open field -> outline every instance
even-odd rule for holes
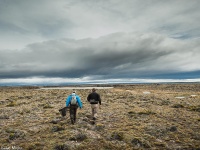
[[[96,91],[101,95],[102,101],[101,109],[99,111],[99,117],[95,123],[91,120],[91,116],[90,104],[85,100],[92,88],[81,89],[76,87],[76,92],[81,98],[83,105],[83,109],[78,109],[77,122],[75,125],[71,125],[68,112],[66,117],[62,118],[58,110],[64,107],[66,97],[71,93],[72,89],[39,89],[39,87],[0,87],[0,150],[8,148],[13,148],[35,150],[50,150],[48,149],[63,150],[74,149],[81,150],[85,149],[90,150],[112,150],[157,149],[166,149],[170,150],[179,149],[194,150],[200,149],[200,84],[138,84],[134,85],[114,85],[114,87],[109,89],[101,88]]]

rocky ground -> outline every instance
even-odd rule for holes
[[[116,85],[111,89],[98,89],[97,92],[102,96],[102,103],[98,118],[96,122],[91,121],[91,114],[90,105],[87,103],[86,98],[90,91],[89,89],[77,89],[77,94],[81,97],[83,104],[83,109],[78,109],[77,122],[75,125],[71,125],[68,112],[66,117],[62,118],[58,110],[64,107],[66,97],[71,93],[71,89],[51,89],[47,90],[36,87],[0,87],[0,150],[8,148],[12,149],[47,150],[51,149],[60,150],[76,149],[81,150],[85,149],[90,150],[105,150],[152,149],[166,149],[170,150],[179,149],[194,150],[200,149],[200,84],[139,84],[137,85]]]

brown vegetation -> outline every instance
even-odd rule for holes
[[[82,89],[76,90],[78,95],[81,97],[83,104],[83,109],[78,109],[77,122],[75,125],[71,125],[68,112],[67,117],[62,118],[58,110],[65,106],[65,100],[71,90],[58,89],[54,90],[40,90],[39,88],[25,87],[4,87],[0,88],[0,148],[15,146],[31,150],[51,149],[60,150],[75,149],[80,150],[84,149],[93,150],[106,150],[113,149],[117,150],[128,149],[200,149],[200,84],[141,84],[137,85],[115,85],[113,89],[100,89],[96,91],[102,96],[102,104],[98,119],[94,123],[91,119],[90,105],[87,103],[86,98],[90,90],[86,89]]]

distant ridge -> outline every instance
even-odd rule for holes
[[[90,86],[106,86],[119,85],[123,85],[140,84],[199,84],[200,82],[116,82],[118,83],[114,82],[99,83],[93,82],[82,82],[76,83],[78,82],[74,82],[70,83],[61,83],[57,84],[53,83],[36,83],[38,84],[32,83],[0,83],[0,87],[14,87],[27,86],[31,86],[35,87],[39,86],[46,87],[55,87],[72,86],[87,86],[85,85]]]

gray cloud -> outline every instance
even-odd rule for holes
[[[169,74],[185,72],[197,72],[200,70],[199,63],[199,42],[200,28],[199,24],[200,16],[200,6],[198,0],[189,1],[187,0],[167,0],[169,1],[159,0],[144,1],[136,0],[103,0],[99,1],[93,0],[61,0],[57,1],[53,0],[20,0],[16,1],[10,0],[0,0],[0,78],[5,78],[40,77],[62,77],[77,78],[81,77],[108,78],[124,78],[160,76]]]
[[[98,37],[117,32],[136,32],[143,33],[154,32],[172,37],[185,38],[185,37],[190,38],[199,37],[200,31],[199,23],[200,17],[199,13],[200,7],[198,0],[189,1],[187,0],[170,0],[166,1],[160,0],[143,1],[137,0],[126,0],[126,3],[122,0],[104,0],[100,1],[88,0],[61,0],[57,1],[51,0],[20,0],[16,1],[10,0],[0,0],[0,39],[2,42],[0,49],[19,49],[23,48],[28,44],[54,39],[67,38],[77,39],[88,38],[98,38]]]
[[[31,77],[35,76],[50,77],[64,77],[73,78],[93,76],[97,76],[106,78],[123,77],[128,77],[151,76],[162,73],[167,73],[189,71],[196,71],[200,70],[199,64],[200,62],[199,58],[200,54],[198,49],[199,45],[199,40],[184,41],[170,38],[156,34],[117,33],[116,33],[94,39],[88,39],[76,40],[70,39],[54,40],[28,45],[25,49],[19,50],[0,51],[0,57],[1,63],[0,67],[1,73],[0,77],[3,78]]]

